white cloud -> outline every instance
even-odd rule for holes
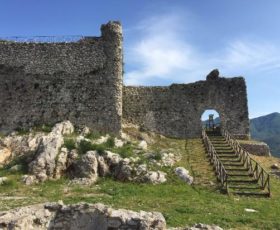
[[[155,78],[160,80],[174,82],[190,82],[201,79],[204,79],[206,74],[214,68],[219,68],[221,72],[226,74],[239,73],[244,74],[259,71],[268,71],[280,68],[280,56],[279,58],[280,49],[268,43],[260,42],[254,42],[246,40],[237,39],[228,42],[226,46],[212,53],[204,53],[200,51],[186,39],[185,35],[192,32],[188,30],[187,19],[184,15],[170,13],[169,15],[163,15],[145,20],[138,25],[134,31],[137,35],[135,43],[131,43],[127,48],[126,59],[126,63],[135,68],[125,74],[125,83],[128,85],[147,85]]]

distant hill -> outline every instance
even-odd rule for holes
[[[273,156],[280,157],[280,113],[274,113],[256,118],[250,120],[250,128],[251,136],[253,139],[260,140],[265,142],[270,146],[271,152]]]

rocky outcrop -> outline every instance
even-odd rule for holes
[[[35,158],[29,165],[29,174],[34,175],[39,182],[44,181],[50,178],[54,178],[55,176],[56,160],[60,152],[60,150],[64,142],[63,135],[70,134],[74,131],[74,126],[68,121],[67,121],[56,124],[52,130],[48,135],[42,137],[41,141],[35,154]]]
[[[11,150],[9,148],[3,147],[1,145],[0,149],[1,147],[0,152],[0,166],[1,166],[5,165],[10,158],[11,158],[12,154]]]
[[[116,210],[102,204],[85,204],[87,203],[72,205],[64,205],[61,203],[50,203],[44,205],[40,204],[16,209],[6,212],[0,212],[0,229],[6,230],[14,229],[29,230],[33,229],[40,230],[46,229],[75,230],[79,229],[81,230],[96,229],[100,230],[115,229],[135,229],[144,230],[153,229],[162,230],[166,229],[166,223],[162,214],[157,212],[148,212],[142,211],[138,212],[122,209]]]
[[[98,155],[96,151],[89,151],[84,155],[79,160],[75,162],[73,167],[74,169],[73,176],[74,174],[76,178],[87,178],[90,182],[94,183],[97,180],[98,176],[98,164],[97,155]]]

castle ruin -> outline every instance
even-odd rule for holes
[[[206,109],[214,109],[220,114],[222,126],[238,138],[249,138],[249,124],[246,85],[243,77],[226,78],[220,77],[209,77],[205,80],[189,84],[174,84],[164,87],[147,87],[123,86],[123,68],[122,29],[119,22],[111,22],[101,27],[101,37],[86,37],[76,42],[37,43],[33,42],[16,42],[4,40],[0,40],[0,131],[6,133],[18,128],[25,129],[36,125],[47,124],[51,125],[64,120],[69,120],[77,126],[87,126],[93,130],[118,134],[121,130],[122,123],[127,122],[135,124],[147,130],[153,131],[167,136],[181,138],[201,136],[201,116]]]

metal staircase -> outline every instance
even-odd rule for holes
[[[254,160],[250,156],[226,130],[222,129],[214,129],[212,130],[203,130],[202,135],[203,140],[206,150],[211,162],[213,165],[218,179],[221,183],[223,188],[229,194],[269,197],[271,196],[270,185],[270,175]]]

